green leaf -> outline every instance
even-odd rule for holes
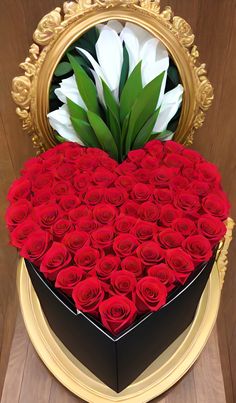
[[[121,132],[121,129],[119,121],[118,122],[117,118],[109,108],[107,111],[107,113],[108,121],[110,130],[112,134],[114,139],[117,146],[119,157],[118,155],[119,159],[120,160],[122,152]]]
[[[172,83],[173,83],[174,87],[178,85],[180,82],[180,77],[178,71],[178,70],[175,65],[174,67],[173,65],[171,66],[169,66],[167,73],[168,76]]]
[[[104,81],[102,79],[102,82],[104,98],[107,109],[111,110],[119,122],[119,107],[110,89]]]
[[[59,143],[63,143],[67,141],[66,139],[59,135],[60,134],[55,133],[54,135],[57,140]]]
[[[130,112],[125,118],[122,126],[121,137],[121,144],[122,154],[124,153],[125,155],[125,141],[127,134],[129,124],[130,114]],[[123,155],[122,156],[123,158]]]
[[[88,121],[87,118],[87,114],[85,110],[81,107],[68,98],[67,99],[67,105],[69,110],[70,116],[71,117],[77,118],[84,121]]]
[[[54,91],[55,91],[56,88],[59,88],[59,85],[55,84],[50,87],[49,98],[51,100],[58,99]]]
[[[155,78],[149,83],[146,85],[135,102],[132,108],[127,136],[126,137],[126,145],[125,149],[126,155],[130,149],[131,145],[137,134],[151,116],[155,110],[157,105],[160,93],[162,83],[164,75],[164,72],[163,72]]]
[[[54,72],[54,75],[57,77],[63,76],[68,73],[72,71],[72,67],[70,63],[68,62],[62,62],[58,64]]]
[[[142,83],[141,68],[141,64],[142,62],[140,61],[132,72],[125,85],[121,94],[120,101],[120,114],[121,122],[123,122],[126,116],[130,111],[136,100],[142,91]]]
[[[125,84],[128,78],[129,70],[129,55],[127,50],[125,46],[123,46],[123,62],[121,72],[119,88],[119,95],[120,97],[123,90]]]
[[[74,72],[78,89],[83,100],[88,109],[94,112],[95,113],[99,114],[99,106],[97,96],[97,91],[95,86],[93,82],[86,73],[79,63],[75,57],[69,54],[68,53],[68,57],[72,66]]]
[[[155,139],[161,140],[162,141],[171,140],[173,138],[174,134],[175,133],[169,130],[165,130],[160,133],[156,134]]]
[[[96,147],[100,148],[101,147],[94,132],[89,123],[82,120],[78,118],[72,117],[71,116],[71,121],[74,128],[79,137],[86,146],[91,147]]]
[[[109,153],[113,158],[118,159],[118,151],[113,137],[109,129],[105,123],[101,118],[101,117],[97,115],[91,111],[88,111],[87,115],[92,128],[94,131],[100,144],[101,144],[102,149]]]
[[[144,146],[146,142],[148,142],[152,134],[152,131],[155,124],[158,116],[159,114],[160,108],[158,108],[147,121],[137,135],[135,139],[133,144],[132,149],[136,149],[140,148]]]

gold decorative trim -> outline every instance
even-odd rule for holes
[[[16,111],[22,122],[22,126],[31,136],[35,148],[40,152],[56,144],[52,129],[49,125],[47,117],[48,109],[50,83],[55,69],[67,47],[87,30],[99,23],[112,19],[118,19],[133,22],[145,28],[164,43],[178,68],[185,91],[181,115],[177,131],[174,139],[187,145],[192,143],[194,131],[203,125],[205,113],[212,103],[213,97],[213,89],[207,77],[205,64],[198,63],[199,52],[194,42],[194,35],[190,26],[183,18],[174,15],[170,7],[166,7],[161,11],[160,0],[75,0],[64,3],[62,8],[58,7],[43,17],[39,23],[33,35],[34,42],[29,49],[29,55],[24,62],[19,65],[26,73],[13,79],[12,90],[12,95],[17,107]]]
[[[221,242],[218,248],[216,259],[216,263],[219,275],[221,287],[222,288],[224,283],[228,262],[228,250],[232,239],[232,235],[235,224],[234,220],[233,219],[229,217],[226,224],[227,226],[227,230],[224,238]]]

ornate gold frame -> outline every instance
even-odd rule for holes
[[[66,48],[72,44],[77,38],[94,25],[112,19],[119,19],[132,22],[142,26],[154,35],[162,40],[177,65],[185,91],[181,115],[177,131],[175,136],[175,140],[185,144],[190,144],[193,139],[193,132],[203,124],[206,110],[211,106],[213,98],[213,89],[206,75],[205,64],[200,64],[198,60],[199,54],[190,25],[182,18],[174,15],[170,7],[166,7],[161,11],[160,0],[75,0],[64,3],[62,9],[58,7],[43,17],[33,35],[34,43],[30,46],[29,55],[20,66],[24,71],[24,75],[13,78],[12,95],[17,106],[16,111],[22,122],[22,126],[28,132],[32,139],[34,147],[40,152],[54,145],[55,141],[47,119],[50,82],[54,71]]]

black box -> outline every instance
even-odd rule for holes
[[[26,260],[26,266],[43,311],[52,330],[72,354],[102,381],[116,392],[120,392],[136,379],[192,322],[200,298],[208,280],[215,259],[214,255],[209,262],[198,267],[185,284],[172,292],[166,303],[159,311],[146,314],[118,336],[112,336],[100,323],[86,314],[78,313],[71,300],[57,290],[46,280],[35,266]]]

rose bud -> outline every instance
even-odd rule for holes
[[[85,272],[80,268],[76,266],[70,266],[66,268],[61,270],[57,275],[55,283],[55,287],[60,289],[70,296],[71,296],[74,288],[80,281],[82,281],[85,276]]]
[[[211,258],[212,254],[212,250],[210,242],[204,236],[200,235],[194,235],[189,237],[184,240],[182,246],[185,251],[190,255],[196,265],[202,262],[206,262]]]
[[[113,245],[114,252],[119,256],[123,257],[131,255],[135,250],[139,244],[137,238],[132,235],[128,234],[121,234],[116,237],[114,242]]]
[[[176,281],[175,273],[167,264],[163,263],[156,265],[149,268],[148,269],[148,275],[154,277],[158,278],[166,287],[167,288],[167,292],[170,292],[175,286],[175,279]]]
[[[116,295],[102,302],[99,307],[99,310],[103,326],[107,329],[113,334],[115,335],[119,334],[122,330],[126,329],[133,323],[135,319],[137,314],[137,310],[134,303],[131,300],[124,296]]]
[[[120,270],[122,271],[116,271],[111,274],[111,283],[112,289],[111,293],[115,294],[124,295],[128,297],[132,298],[133,291],[135,290],[136,284],[137,283],[135,275],[132,272],[124,270]]]
[[[92,248],[88,246],[84,246],[84,247],[78,250],[75,255],[74,258],[76,265],[80,267],[87,272],[93,269],[95,266],[98,260],[101,256],[102,252],[96,249]]]
[[[156,277],[146,276],[138,281],[136,289],[135,302],[137,309],[140,314],[151,311],[156,311],[160,309],[166,302],[167,294],[167,289],[165,285]]]
[[[98,309],[101,305],[101,303],[104,297],[104,290],[101,281],[95,277],[90,277],[86,279],[79,282],[74,288],[72,293],[72,297],[75,303],[77,309],[83,312],[93,315],[98,316]]]
[[[191,219],[183,217],[175,219],[172,223],[172,228],[176,231],[180,232],[184,237],[187,237],[196,233],[196,226],[192,219]]]
[[[200,217],[197,224],[198,228],[198,232],[210,241],[212,247],[214,247],[224,236],[226,232],[226,227],[224,223],[219,219],[215,217],[209,215],[205,215]]]
[[[8,192],[7,199],[11,202],[15,202],[19,200],[26,199],[30,200],[31,192],[31,181],[26,178],[21,177],[21,178],[15,180],[11,186]]]
[[[60,270],[66,267],[70,264],[71,260],[71,256],[66,246],[61,243],[55,242],[54,241],[51,247],[50,247],[44,255],[40,266],[40,270],[44,275],[46,278],[52,281],[55,280]]]
[[[89,236],[87,232],[75,230],[68,233],[64,236],[61,242],[63,243],[72,254],[74,254],[80,249],[84,246],[89,246],[89,242],[90,242]]]
[[[179,282],[183,284],[189,275],[194,269],[194,264],[192,259],[191,256],[184,251],[180,248],[174,248],[176,249],[171,249],[166,251],[166,262],[170,268],[174,271],[176,278]]]
[[[95,206],[93,210],[93,215],[96,220],[102,224],[112,224],[114,221],[117,215],[117,209],[113,206],[109,204],[103,203],[100,204]]]
[[[47,232],[42,230],[38,230],[31,233],[31,236],[27,239],[22,248],[20,251],[20,255],[36,265],[37,266],[39,266],[46,252],[49,248],[51,246],[51,242],[52,240],[51,235]]]
[[[106,255],[101,258],[96,265],[95,268],[97,276],[103,281],[109,281],[110,279],[111,273],[119,269],[120,263],[120,259],[118,256],[110,255]]]
[[[175,248],[181,245],[184,239],[183,235],[179,232],[172,229],[167,228],[160,232],[158,238],[161,245],[163,247],[166,249]]]
[[[122,270],[125,270],[130,272],[134,274],[137,278],[141,276],[143,272],[143,266],[140,260],[137,256],[126,256],[121,262],[121,266]]]
[[[142,244],[138,247],[136,252],[142,263],[146,266],[151,266],[159,263],[163,261],[165,256],[165,252],[158,243],[151,241],[149,241]]]

